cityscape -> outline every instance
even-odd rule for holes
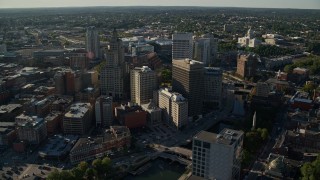
[[[262,179],[291,180],[320,180],[320,3],[309,0],[299,6],[260,7],[258,3],[248,7],[220,7],[166,4],[141,6],[111,6],[99,5],[87,6],[79,3],[80,7],[69,7],[70,0],[64,5],[19,5],[13,0],[11,5],[7,1],[0,10],[0,155],[0,180],[32,180],[37,179],[60,180],[165,180],[258,180]],[[308,3],[313,4],[307,9],[303,9]]]

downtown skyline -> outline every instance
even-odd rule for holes
[[[90,7],[99,6],[193,6],[216,7],[237,7],[260,8],[282,8],[305,9],[320,9],[320,2],[317,0],[307,0],[303,1],[299,0],[283,0],[279,1],[275,0],[269,0],[268,2],[260,0],[255,1],[249,0],[217,0],[213,1],[209,0],[196,1],[190,0],[183,1],[177,0],[164,0],[160,2],[155,0],[146,1],[138,0],[133,0],[105,1],[99,0],[85,1],[81,2],[74,0],[58,0],[54,1],[32,0],[21,2],[20,0],[16,0],[8,1],[0,0],[0,8],[30,8],[53,7],[83,7],[92,6]]]

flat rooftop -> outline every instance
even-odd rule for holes
[[[4,105],[0,106],[0,114],[5,113],[9,113],[18,108],[20,108],[23,106],[20,104],[7,104],[9,105]]]
[[[47,143],[39,149],[39,156],[44,157],[49,156],[53,157],[56,156],[56,157],[67,154],[72,148],[73,146],[76,142],[78,138],[78,136],[72,135],[63,136],[61,135],[54,135],[53,137],[49,138]]]
[[[90,103],[74,103],[76,104],[72,104],[69,111],[66,113],[65,113],[64,117],[71,118],[81,118],[88,112],[91,107]]]
[[[213,133],[205,131],[202,131],[198,133],[198,134],[194,136],[194,139],[196,139],[207,142],[212,143],[216,143],[228,145],[231,145],[237,140],[244,134],[242,131],[238,131],[226,128],[225,128],[218,134]]]

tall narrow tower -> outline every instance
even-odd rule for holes
[[[94,26],[91,26],[87,28],[86,35],[86,50],[88,54],[88,58],[91,59],[99,58],[100,56],[100,45],[99,36],[97,30]]]
[[[123,83],[124,79],[124,50],[121,39],[118,38],[118,35],[116,30],[114,29],[112,38],[108,47],[106,50],[105,59],[106,57],[106,66],[102,69],[101,74],[101,94],[104,95],[112,96],[114,100],[118,100],[123,98],[124,94],[124,87]]]

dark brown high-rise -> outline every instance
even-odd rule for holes
[[[178,92],[188,99],[188,105],[189,103],[188,109],[189,117],[202,114],[202,107],[204,92],[204,66],[202,62],[197,61],[189,59],[174,59],[172,62],[173,67],[172,68],[172,85],[173,91]]]

